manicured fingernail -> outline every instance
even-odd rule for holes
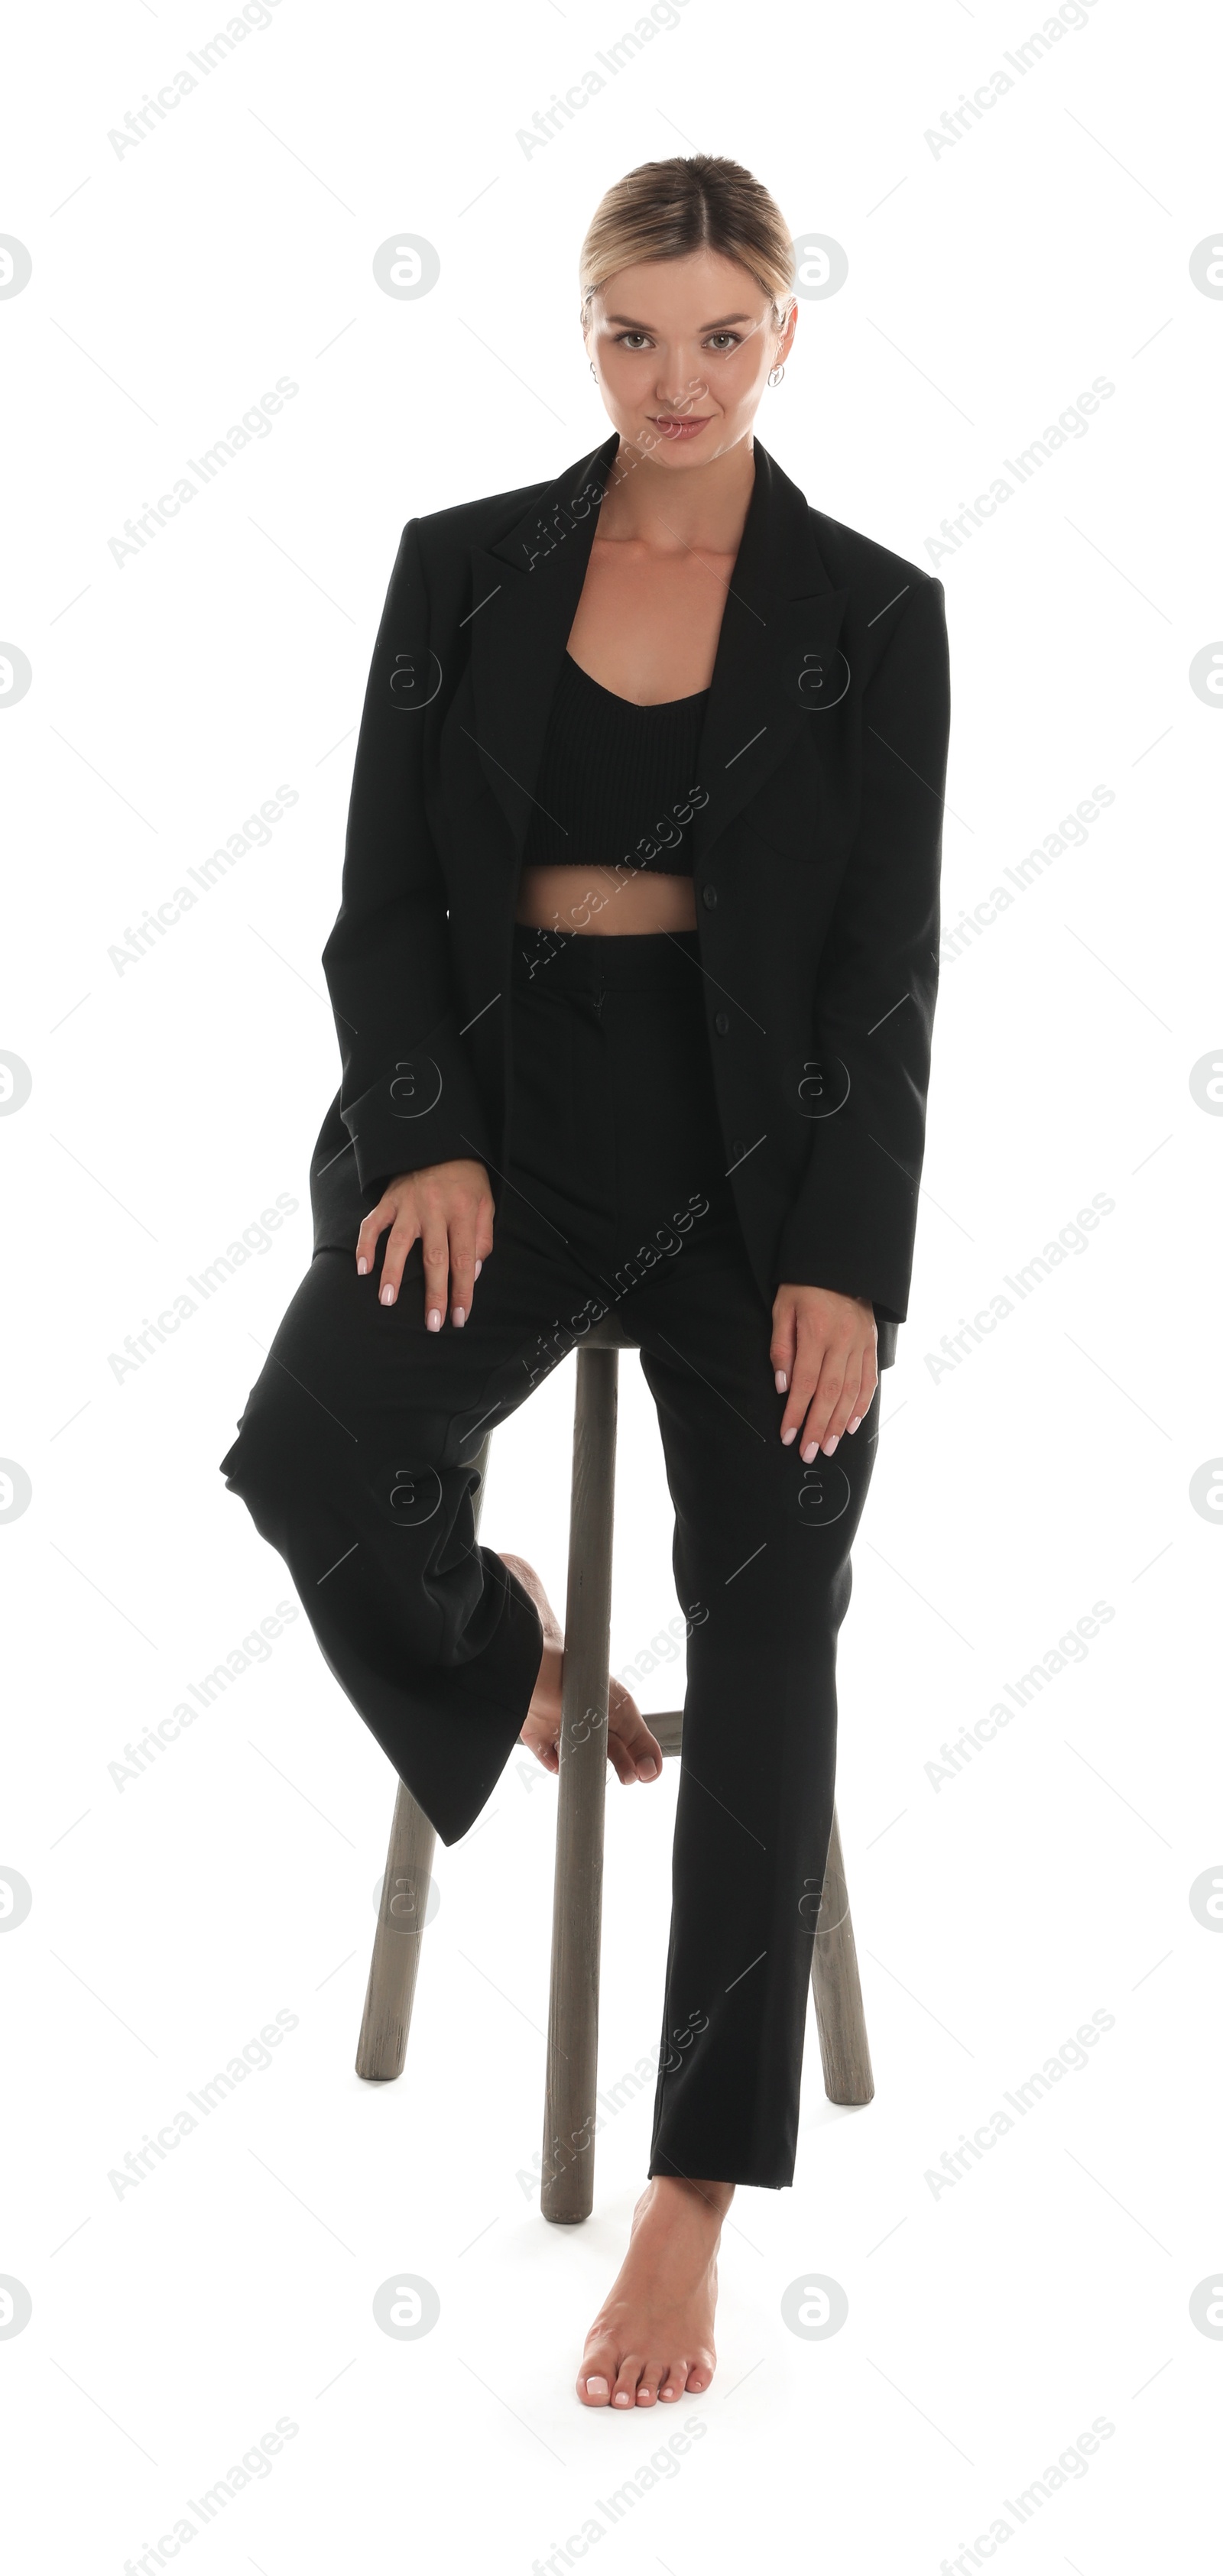
[[[782,1445],[790,1445],[797,1435],[795,1426],[781,1433]]]
[[[863,1417],[859,1415],[852,1418],[848,1426],[848,1430],[850,1434],[855,1433]]]
[[[838,1444],[840,1435],[835,1435],[827,1439],[824,1444],[825,1454],[831,1456]]]
[[[818,1443],[812,1442],[805,1447],[801,1453],[804,1461],[810,1463],[818,1453]]]
[[[442,1316],[440,1310],[430,1309],[427,1316],[427,1328],[431,1331],[439,1331],[442,1323]]]
[[[385,1307],[394,1303],[396,1292],[393,1285],[384,1285],[379,1293],[380,1301]]]
[[[787,1373],[782,1369],[775,1372],[775,1388],[778,1393],[786,1392],[788,1383]]]
[[[453,1321],[456,1326],[460,1327],[465,1323],[466,1311],[463,1307],[455,1307],[453,1315]]]
[[[357,1264],[357,1271],[359,1276],[364,1276],[368,1269],[368,1265],[367,1260],[363,1257],[358,1257]]]
[[[482,1260],[477,1259],[474,1269],[473,1277],[478,1279],[482,1266]]]

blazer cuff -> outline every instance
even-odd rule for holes
[[[782,1227],[777,1251],[778,1283],[818,1285],[842,1294],[870,1298],[878,1321],[904,1322],[907,1317],[919,1187],[875,1141],[845,1129],[836,1140],[829,1132],[818,1138],[804,1188]]]
[[[353,1141],[358,1173],[363,1190],[398,1174],[457,1159],[492,1160],[487,1126],[470,1062],[452,1018],[447,1018],[395,1059],[366,1091],[342,1110],[343,1121]]]

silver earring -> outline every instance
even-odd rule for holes
[[[784,378],[785,368],[783,363],[774,367],[770,372],[767,381],[770,387],[779,386]]]
[[[590,372],[593,378],[597,379],[596,370],[592,360],[590,363]]]

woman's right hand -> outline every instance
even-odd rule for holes
[[[424,1266],[425,1317],[427,1329],[440,1331],[449,1300],[452,1323],[461,1328],[471,1310],[476,1276],[493,1246],[493,1201],[487,1171],[480,1161],[459,1158],[393,1178],[361,1225],[356,1250],[358,1274],[371,1272],[380,1235],[390,1226],[382,1267],[378,1301],[386,1306],[396,1302],[407,1257],[415,1241],[421,1240]]]

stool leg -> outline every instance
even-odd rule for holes
[[[874,2084],[835,1805],[812,1960],[811,1975],[826,2093],[835,2104],[861,2106],[873,2099]]]
[[[394,1810],[356,2060],[357,2075],[368,2080],[393,2080],[403,2072],[436,1839],[435,1829],[401,1780]],[[491,1432],[471,1459],[481,1478],[473,1503],[474,1529],[478,1533],[491,1440]]]
[[[434,1828],[405,1785],[399,1781],[356,2059],[356,2073],[369,2080],[397,2079],[404,2066],[436,1837]]]
[[[577,1362],[549,2015],[541,2209],[550,2222],[571,2223],[585,2219],[592,2209],[598,2029],[618,1355],[615,1350],[579,1350]]]

